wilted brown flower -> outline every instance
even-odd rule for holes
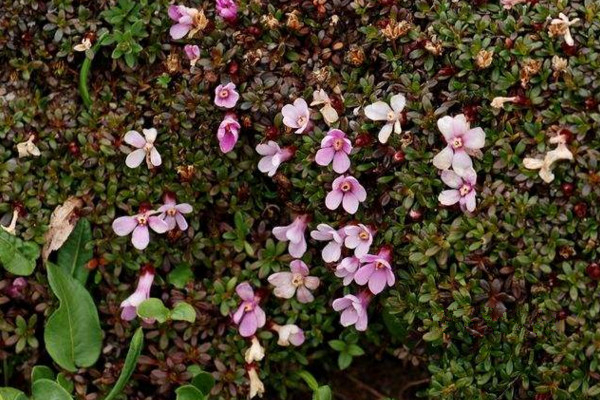
[[[271,14],[267,15],[264,15],[261,20],[264,25],[270,29],[274,30],[278,28],[280,24],[280,21]]]
[[[178,53],[172,52],[167,58],[165,63],[168,71],[171,74],[179,72],[181,69],[181,61],[179,56]]]
[[[555,55],[552,59],[552,67],[554,72],[553,75],[556,79],[562,73],[566,72],[568,65],[568,60]]]
[[[182,182],[188,182],[192,180],[194,176],[195,172],[195,167],[192,165],[186,165],[184,166],[178,166],[176,170],[179,175]]]
[[[489,51],[485,50],[486,49],[481,49],[478,53],[475,58],[475,62],[478,68],[483,69],[488,68],[491,64],[493,60],[494,52],[493,50]]]
[[[362,48],[357,46],[355,46],[351,48],[347,54],[347,58],[350,63],[355,66],[360,66],[365,60],[365,54]]]
[[[436,56],[442,54],[442,44],[437,40],[435,36],[430,40],[427,40],[424,47],[428,51],[432,54]]]
[[[398,22],[394,21],[390,21],[381,31],[382,35],[386,37],[389,40],[394,40],[398,38],[407,34],[411,30],[412,26],[406,21],[402,21]]]
[[[292,30],[300,30],[304,25],[304,24],[298,17],[300,13],[296,10],[292,12],[287,14],[287,17],[286,26]]]
[[[522,87],[526,87],[532,76],[536,75],[539,71],[542,65],[542,60],[537,60],[529,59],[524,62],[521,68],[520,73],[520,78]]]

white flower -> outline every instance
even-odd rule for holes
[[[83,38],[81,43],[74,46],[73,48],[74,50],[79,52],[83,52],[91,48],[91,40],[88,38]]]
[[[509,102],[510,102],[514,103],[518,98],[517,96],[511,97],[503,97],[499,96],[501,97],[496,97],[492,100],[491,105],[493,108],[502,109],[504,105],[504,103]]]
[[[262,397],[265,391],[265,388],[263,383],[260,379],[255,368],[248,369],[248,373],[250,382],[250,399],[251,399],[257,396]]]
[[[34,143],[34,135],[31,135],[27,141],[17,144],[18,157],[21,158],[29,156],[37,157],[41,155],[40,151]]]
[[[402,132],[400,121],[402,112],[406,103],[405,95],[399,94],[391,97],[390,105],[382,101],[379,101],[365,107],[365,115],[370,119],[376,121],[387,121],[379,133],[378,138],[381,143],[386,143],[393,129],[396,134],[399,134]]]
[[[523,161],[524,166],[529,169],[539,169],[539,175],[547,184],[553,181],[555,176],[552,172],[553,165],[556,161],[563,160],[573,160],[573,155],[566,145],[566,139],[562,134],[549,139],[550,143],[557,144],[556,148],[550,151],[548,151],[543,159],[533,158],[525,158]]]
[[[552,19],[550,24],[549,31],[549,36],[554,37],[552,36],[561,35],[564,37],[566,43],[570,46],[574,46],[574,41],[570,31],[570,27],[579,21],[579,17],[571,20],[564,14],[560,13],[558,18]]]
[[[260,361],[264,358],[265,354],[264,348],[260,344],[260,343],[256,337],[257,336],[253,336],[251,342],[251,346],[246,350],[245,355],[245,361],[249,364],[256,361]]]
[[[337,111],[333,108],[331,104],[331,100],[326,92],[322,89],[314,91],[313,96],[313,100],[310,106],[319,105],[324,105],[320,110],[326,123],[330,125],[338,120],[339,118]]]
[[[124,141],[137,149],[129,154],[126,159],[126,165],[130,168],[135,168],[139,166],[145,158],[148,167],[150,169],[161,165],[162,161],[161,157],[154,145],[156,139],[157,133],[156,129],[152,128],[150,129],[142,129],[144,136],[136,131],[129,131],[125,134]]]
[[[292,324],[282,325],[284,326],[274,325],[273,329],[278,333],[279,337],[277,344],[281,346],[288,346],[291,344],[295,346],[300,346],[304,342],[305,338],[303,330],[296,325]]]

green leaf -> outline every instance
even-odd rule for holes
[[[328,343],[331,348],[339,352],[341,352],[345,350],[346,348],[347,347],[345,342],[341,340],[332,340],[328,342]]]
[[[180,320],[187,321],[191,323],[195,322],[196,318],[196,312],[194,308],[190,304],[183,302],[178,302],[174,307],[170,313],[170,318],[173,320]]]
[[[33,383],[32,390],[33,400],[73,400],[70,394],[63,388],[57,383],[48,379],[40,379]]]
[[[3,387],[1,388],[0,389],[0,400],[28,400],[26,395],[22,392],[19,390],[13,388],[7,387]]]
[[[54,380],[55,376],[55,375],[52,369],[46,366],[40,365],[38,365],[33,367],[32,371],[31,378],[32,383],[40,379],[45,379]]]
[[[215,379],[210,373],[202,371],[193,377],[191,382],[193,386],[194,386],[204,394],[208,395],[215,384]]]
[[[303,370],[298,372],[298,375],[305,381],[309,388],[313,391],[317,391],[319,387],[317,382],[313,375],[308,372],[308,371]]]
[[[111,390],[105,399],[106,400],[113,400],[123,389],[129,380],[135,369],[143,347],[144,341],[143,331],[141,327],[136,330],[136,331],[131,341],[130,345],[123,368],[116,383]]]
[[[57,265],[61,267],[84,285],[85,285],[89,272],[85,265],[93,258],[93,249],[86,249],[86,244],[92,240],[92,233],[90,224],[87,219],[81,218],[75,228],[58,252]]]
[[[179,265],[168,274],[167,278],[168,282],[177,288],[181,289],[185,287],[187,283],[193,280],[194,276],[190,266],[186,264]]]
[[[142,318],[154,319],[160,323],[164,323],[169,317],[170,313],[169,309],[165,306],[161,300],[156,298],[151,298],[142,302],[138,307],[137,311],[137,315]]]
[[[204,400],[206,397],[202,392],[195,387],[191,385],[185,385],[176,389],[176,400]]]
[[[343,352],[339,354],[338,359],[338,365],[341,370],[345,369],[351,365],[353,358],[350,354],[346,352]]]
[[[332,395],[331,390],[328,386],[320,386],[313,394],[313,400],[330,400],[332,399]]]
[[[36,261],[40,255],[40,250],[38,245],[33,242],[25,242],[15,236],[8,233],[4,229],[0,228],[0,263],[6,270],[15,275],[27,276],[31,275],[36,265]]]
[[[68,371],[75,372],[78,367],[88,367],[94,364],[100,355],[102,343],[102,333],[96,308],[93,299],[81,283],[68,274],[61,268],[51,263],[47,263],[48,277],[51,288],[60,301],[60,306],[48,319],[44,333],[44,338],[48,352],[55,362]]]

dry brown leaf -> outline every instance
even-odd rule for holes
[[[45,242],[42,253],[43,259],[47,260],[51,252],[59,249],[64,243],[75,227],[79,218],[79,217],[75,211],[83,205],[83,201],[76,197],[70,197],[61,205],[56,207],[51,216],[49,229],[45,236]]]

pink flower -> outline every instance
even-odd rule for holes
[[[200,56],[200,50],[199,46],[195,45],[189,45],[189,44],[184,46],[184,51],[192,66],[194,66]]]
[[[451,167],[456,171],[472,168],[472,161],[469,154],[482,148],[485,143],[485,133],[480,127],[471,129],[469,123],[463,113],[455,117],[446,116],[438,120],[437,124],[447,143],[447,147],[435,156],[433,160],[433,165],[440,169],[445,170]]]
[[[256,146],[256,151],[263,156],[259,162],[258,167],[261,172],[266,173],[271,177],[274,176],[280,164],[290,159],[294,154],[294,149],[291,147],[286,147],[281,149],[277,143],[273,141],[270,141],[265,144],[260,144]]]
[[[330,241],[322,250],[322,257],[325,262],[333,262],[338,261],[341,255],[341,251],[344,241],[344,237],[345,235],[343,229],[337,230],[326,224],[319,224],[316,231],[315,229],[310,233],[312,238],[319,241]]]
[[[310,120],[310,113],[307,104],[305,100],[301,98],[297,98],[293,104],[289,104],[285,105],[282,109],[283,121],[284,125],[291,128],[296,129],[295,133],[300,134],[304,132],[308,125]]]
[[[228,21],[234,21],[237,17],[237,13],[238,7],[234,0],[216,0],[216,5],[217,11],[222,18]]]
[[[155,275],[155,271],[153,267],[147,264],[146,266],[142,267],[140,276],[137,287],[134,293],[121,303],[120,306],[122,308],[121,317],[124,320],[129,321],[135,319],[137,314],[137,309],[139,305],[150,297],[150,292]],[[153,322],[150,320],[144,320],[147,322]]]
[[[350,249],[354,249],[355,256],[360,258],[367,254],[373,241],[373,235],[370,229],[366,226],[362,224],[352,225],[344,227],[345,236],[346,235],[344,243],[346,247]]]
[[[456,172],[449,170],[442,171],[441,180],[447,185],[453,189],[445,190],[439,195],[438,199],[442,205],[452,205],[458,202],[460,205],[462,212],[466,210],[470,212],[474,212],[476,205],[476,195],[475,186],[477,178],[476,172],[471,167],[469,169]]]
[[[233,320],[239,327],[240,336],[249,337],[255,334],[257,329],[264,326],[266,322],[266,316],[259,304],[260,298],[254,294],[252,287],[247,282],[243,282],[236,286],[236,291],[242,300],[241,304],[233,316]]]
[[[307,246],[304,234],[307,227],[308,219],[308,215],[298,215],[291,225],[286,226],[276,227],[272,230],[273,235],[280,241],[290,241],[288,248],[290,255],[295,258],[301,258],[305,253]]]
[[[528,0],[501,0],[501,3],[505,9],[510,9],[517,4],[523,3],[527,3]]]
[[[159,217],[154,215],[158,212],[150,210],[142,212],[134,216],[126,216],[120,217],[114,220],[112,226],[114,232],[119,236],[125,236],[133,232],[131,241],[135,248],[142,250],[146,248],[149,243],[150,238],[148,226],[157,233],[163,233],[169,230],[168,224]]]
[[[354,280],[354,276],[356,272],[360,266],[360,259],[355,256],[345,258],[340,262],[336,268],[335,275],[340,278],[343,278],[343,285],[346,286],[350,284]]]
[[[333,169],[335,172],[340,174],[346,172],[350,167],[350,160],[348,156],[352,149],[352,145],[349,139],[347,139],[345,133],[338,129],[332,129],[327,134],[321,143],[321,149],[316,154],[315,161],[322,166],[328,166],[333,160]]]
[[[341,310],[340,324],[345,327],[352,325],[359,331],[363,331],[367,330],[368,320],[367,308],[371,298],[371,294],[365,291],[360,293],[356,296],[349,294],[341,298],[334,300],[332,304],[334,310],[340,312]]]
[[[357,179],[351,176],[340,176],[333,181],[332,186],[332,191],[327,194],[325,202],[328,209],[333,210],[337,209],[341,203],[343,206],[344,210],[350,214],[353,214],[357,211],[359,203],[366,201],[366,192],[363,186],[359,183]]]
[[[188,224],[183,214],[191,213],[193,209],[191,205],[186,203],[176,204],[175,197],[167,193],[164,198],[164,205],[159,208],[157,212],[160,212],[159,218],[163,220],[167,223],[169,231],[174,229],[177,225],[182,232],[188,228]]]
[[[275,286],[274,295],[281,298],[290,299],[296,294],[299,302],[304,303],[309,303],[315,299],[310,290],[314,290],[319,286],[320,282],[319,277],[308,276],[309,270],[306,264],[300,260],[295,260],[290,263],[291,272],[280,272],[272,274],[268,277],[268,282]]]
[[[171,5],[168,10],[168,14],[171,19],[177,23],[170,28],[170,34],[173,40],[181,39],[189,33],[189,37],[191,37],[198,31],[203,29],[206,25],[207,21],[203,13],[196,9],[180,5]]]
[[[288,346],[291,344],[294,346],[299,346],[303,344],[305,340],[304,331],[296,325],[292,324],[289,324],[281,326],[273,323],[272,329],[278,333],[279,337],[277,343],[281,346]]]
[[[391,257],[390,249],[382,248],[377,255],[368,254],[361,258],[362,265],[356,273],[353,280],[360,285],[364,285],[368,283],[369,290],[374,294],[380,293],[386,286],[393,286],[395,282],[395,277],[390,265]]]
[[[365,115],[370,119],[376,121],[387,121],[378,134],[378,140],[382,143],[386,143],[393,129],[397,135],[402,132],[401,126],[402,112],[406,103],[405,95],[399,94],[391,97],[391,106],[381,100],[365,107]]]
[[[227,109],[234,108],[240,96],[236,90],[236,85],[231,82],[224,85],[219,85],[215,90],[215,98],[214,102],[218,107],[229,108]]]
[[[226,153],[232,150],[236,143],[238,139],[241,126],[237,119],[236,115],[232,113],[227,113],[222,121],[219,126],[217,136],[219,143],[220,148],[223,153]]]
[[[130,168],[135,168],[139,166],[145,158],[148,168],[158,167],[163,163],[160,155],[154,145],[157,135],[156,129],[152,128],[150,129],[142,129],[144,136],[142,136],[139,132],[132,130],[127,132],[124,137],[125,142],[136,148],[136,150],[132,151],[126,158],[126,165]]]

